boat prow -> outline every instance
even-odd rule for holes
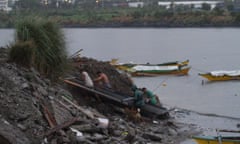
[[[184,61],[180,61],[168,62],[160,64],[157,65],[160,66],[168,66],[166,65],[171,66],[175,66],[173,65],[178,66],[187,66],[189,64],[189,60],[188,59]]]
[[[223,136],[225,137],[221,136],[193,136],[192,138],[199,144],[240,144],[240,137],[238,136]]]

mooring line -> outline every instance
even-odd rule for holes
[[[204,73],[208,71],[204,70],[203,70],[193,67],[190,68],[198,72],[204,72]]]
[[[157,87],[151,91],[155,92],[164,82],[165,82],[171,77],[168,77],[166,78],[160,83],[159,82],[159,86],[158,84]]]

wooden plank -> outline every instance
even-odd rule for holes
[[[42,105],[44,113],[44,115],[48,122],[51,128],[55,127],[57,124],[56,120],[52,114],[51,114],[46,106]]]
[[[78,80],[73,79],[75,80],[64,80],[64,82],[73,86],[75,86],[87,91],[97,94],[101,96],[106,99],[107,99],[123,106],[132,107],[133,105],[132,97],[131,96],[123,95],[118,94],[113,92],[100,89],[98,90],[96,87],[95,89],[93,88],[86,87],[79,82],[74,82]],[[169,114],[166,108],[159,106],[155,105],[145,104],[142,108],[142,112],[143,112],[145,116],[145,114],[149,116],[150,115],[156,117],[167,117]]]
[[[86,87],[75,82],[68,80],[64,80],[64,82],[70,84],[74,86],[77,86],[78,87],[86,90],[94,93],[97,94],[107,97],[109,99],[111,99],[120,103],[121,103],[121,99],[120,101],[119,99],[112,96],[99,91],[96,91],[96,90],[92,88]]]
[[[86,110],[80,106],[79,106],[75,104],[71,101],[65,97],[63,96],[61,97],[67,102],[72,105],[83,113],[87,116],[92,119],[94,119],[94,116],[92,112],[88,110]]]

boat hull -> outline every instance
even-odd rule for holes
[[[63,81],[68,84],[72,86],[76,87],[84,91],[97,95],[105,101],[109,101],[110,104],[121,107],[126,108],[126,107],[131,108],[134,106],[134,97],[132,96],[117,93],[111,90],[103,89],[95,87],[94,88],[90,88],[84,85],[82,81],[78,80],[75,78],[71,79],[64,79]],[[167,109],[161,105],[157,105],[145,104],[145,105],[141,107],[141,114],[144,116],[151,118],[161,119],[165,119],[169,117],[169,113]]]
[[[209,80],[210,81],[221,81],[236,80],[240,80],[240,75],[238,76],[227,76],[229,75],[217,76],[211,75],[210,73],[206,73],[204,74],[198,74],[201,76]]]
[[[196,136],[192,138],[199,144],[240,144],[240,137],[222,137],[218,138],[220,137],[206,136]]]
[[[131,72],[131,75],[134,76],[152,76],[167,75],[188,75],[188,73],[191,67],[187,67],[183,68],[174,70],[162,70],[156,71],[158,70],[154,70],[150,71],[152,70],[146,71],[139,71]]]
[[[181,66],[179,67],[187,66],[189,64],[189,60],[187,60],[180,62],[179,61],[169,62],[158,64],[134,64],[130,63],[122,64],[115,64],[117,63],[116,60],[111,60],[113,61],[109,63],[111,64],[117,68],[118,70],[127,71],[131,71],[131,67],[132,69],[133,67],[138,65],[153,66]]]

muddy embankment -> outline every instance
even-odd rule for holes
[[[178,122],[171,116],[167,119],[144,119],[140,122],[137,122],[133,119],[129,118],[129,114],[124,109],[97,99],[93,96],[74,87],[68,85],[61,81],[54,83],[44,77],[35,70],[21,67],[7,61],[7,49],[0,48],[0,111],[0,144],[38,144],[42,143],[59,144],[71,144],[84,143],[88,144],[99,143],[105,144],[114,143],[147,143],[170,144],[178,144],[183,140],[191,135],[193,126],[189,126]],[[74,63],[76,67],[66,76],[73,76],[78,77],[83,69],[88,72],[92,78],[96,77],[96,72],[100,70],[106,73],[109,77],[112,85],[115,90],[126,93],[131,94],[131,89],[129,80],[124,76],[120,74],[107,62],[103,62],[87,58],[81,58],[78,64]],[[109,120],[108,126],[102,124]]]

